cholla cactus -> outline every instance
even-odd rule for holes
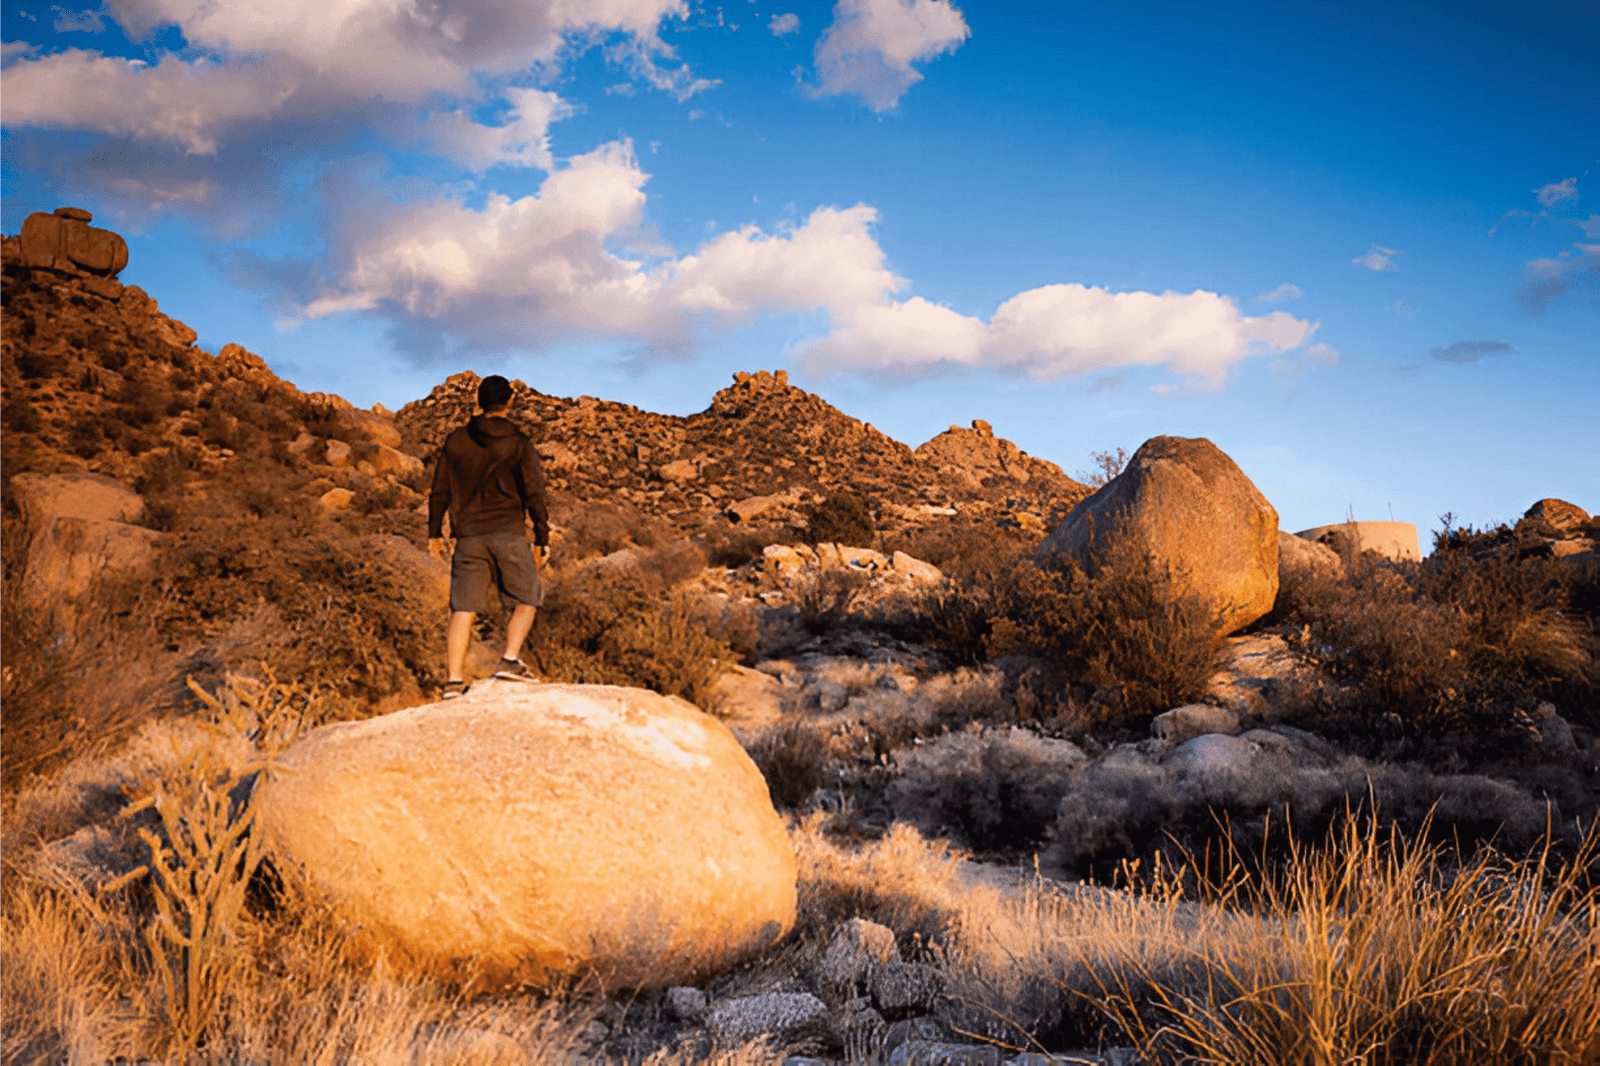
[[[273,772],[275,758],[295,738],[316,695],[293,684],[279,683],[269,670],[263,680],[229,676],[216,695],[206,692],[190,678],[188,685],[203,705],[196,732],[171,737],[175,760],[130,791],[135,798],[126,814],[153,809],[161,820],[162,832],[138,831],[150,850],[150,864],[130,873],[128,880],[148,875],[157,912],[142,932],[161,986],[165,1019],[174,1051],[194,1049],[214,1015],[240,957],[231,950],[232,934],[260,853],[251,833],[258,813],[249,781],[257,774]]]

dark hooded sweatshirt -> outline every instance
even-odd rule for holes
[[[434,475],[429,500],[429,538],[443,537],[443,517],[448,507],[454,538],[524,530],[524,513],[531,516],[537,545],[549,545],[549,526],[543,474],[535,446],[517,426],[504,417],[479,414],[448,436]]]

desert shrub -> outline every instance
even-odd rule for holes
[[[677,538],[670,524],[658,519],[642,515],[635,509],[625,504],[598,502],[578,505],[559,519],[566,533],[553,549],[553,563],[562,567],[597,554],[606,555],[631,547],[649,548]]]
[[[842,627],[859,606],[870,583],[870,574],[866,571],[844,566],[829,566],[806,569],[791,582],[791,593],[802,624],[809,632],[819,635]]]
[[[1296,587],[1289,603],[1289,621],[1303,626],[1310,650],[1327,671],[1351,685],[1343,706],[1354,734],[1371,734],[1377,721],[1391,715],[1411,734],[1446,732],[1488,752],[1526,738],[1517,713],[1542,700],[1560,698],[1568,712],[1590,705],[1593,699],[1591,623],[1567,610],[1572,575],[1536,560],[1516,561],[1500,554],[1477,559],[1464,552],[1446,551],[1421,564],[1358,563],[1346,581],[1315,580]]]
[[[944,841],[925,839],[912,825],[896,823],[881,838],[852,846],[830,840],[828,819],[820,811],[799,822],[789,833],[798,864],[798,898],[796,931],[802,938],[826,941],[840,924],[852,917],[861,917],[889,927],[903,945],[944,941],[960,924],[964,891],[960,873],[966,856]]]
[[[4,402],[4,424],[7,429],[19,433],[33,433],[38,431],[43,422],[33,404],[7,396]]]
[[[736,526],[712,526],[701,537],[710,565],[726,568],[738,568],[762,558],[764,548],[772,544],[792,544],[801,540],[803,535],[790,527],[782,525],[742,523]]]
[[[68,432],[66,443],[68,450],[82,458],[89,459],[98,454],[104,445],[104,426],[91,414],[74,423]]]
[[[704,627],[693,623],[688,605],[680,599],[667,606],[639,611],[606,630],[599,642],[598,659],[607,674],[623,683],[651,689],[666,695],[681,696],[704,710],[714,711],[714,686],[730,656],[727,646],[714,638]]]
[[[1064,742],[1045,740],[1027,732],[1008,730],[1001,732],[964,732],[950,734],[900,755],[901,775],[889,786],[888,799],[896,818],[911,823],[927,835],[952,836],[962,846],[980,852],[1016,853],[1044,844],[1074,769],[1084,761],[1081,753]]]
[[[953,518],[936,525],[913,528],[891,539],[886,537],[883,550],[888,553],[898,550],[940,568],[947,576],[965,583],[1014,567],[1020,559],[1035,547],[1039,538],[1023,530]]]
[[[546,598],[530,640],[529,653],[546,676],[575,682],[637,685],[684,698],[711,710],[712,690],[725,665],[737,658],[689,596],[673,594],[673,585],[699,570],[703,557],[696,546],[682,540],[665,543],[654,552],[632,550],[564,572],[547,573]]]
[[[796,808],[827,783],[828,753],[827,740],[817,727],[801,719],[789,719],[763,732],[748,747],[749,754],[766,780],[773,802],[781,808]]]
[[[805,540],[810,544],[831,543],[859,547],[871,547],[875,542],[877,531],[867,502],[855,494],[840,491],[830,494],[810,508],[807,514]]]
[[[1240,767],[1188,776],[1173,767],[1133,758],[1100,760],[1067,777],[1042,861],[1056,876],[1108,880],[1125,861],[1136,861],[1149,870],[1161,855],[1168,865],[1219,840],[1256,860],[1283,853],[1290,829],[1302,843],[1320,844],[1353,812],[1363,821],[1376,816],[1412,835],[1428,832],[1466,851],[1490,842],[1508,853],[1521,853],[1542,843],[1552,828],[1558,842],[1572,843],[1580,823],[1592,820],[1594,811],[1553,809],[1543,797],[1506,782],[1474,774],[1434,774],[1418,766],[1368,762],[1358,757],[1325,758],[1305,750],[1290,752],[1263,751]]]
[[[1084,967],[1096,976],[1091,1000],[1133,1036],[1148,1060],[1250,1065],[1362,1061],[1373,1064],[1540,1063],[1590,1062],[1600,1050],[1600,969],[1592,962],[1600,946],[1600,896],[1583,872],[1597,845],[1593,831],[1573,861],[1557,864],[1548,853],[1509,863],[1486,853],[1460,869],[1441,850],[1351,822],[1327,849],[1295,851],[1281,880],[1252,878],[1237,851],[1224,854],[1234,876],[1203,880],[1202,902],[1264,918],[1237,926],[1233,938],[1203,938],[1189,965],[1178,971],[1152,964],[1152,954],[1127,955],[1110,963],[1086,955]]]
[[[1193,701],[1203,694],[1212,672],[1218,642],[1215,616],[1202,602],[1179,591],[1170,575],[1148,558],[1120,548],[1116,557],[1104,560],[1092,577],[1070,559],[1058,567],[1042,568],[1016,556],[965,580],[929,589],[888,623],[899,636],[934,646],[962,661],[981,662],[998,655],[1018,655],[1042,661],[1060,684],[1076,684],[1111,690],[1128,715],[1152,713]]]
[[[368,550],[362,541],[293,514],[284,514],[273,505],[252,522],[221,520],[189,529],[165,551],[122,609],[131,617],[147,618],[173,649],[202,648],[238,629],[256,644],[250,653],[285,676],[294,676],[375,707],[394,699],[406,699],[442,680],[445,614],[424,577]]]

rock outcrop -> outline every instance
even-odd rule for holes
[[[611,988],[685,985],[777,940],[793,924],[797,865],[760,773],[725,727],[682,701],[631,688],[487,682],[460,699],[315,730],[284,753],[281,772],[260,786],[262,840],[281,872],[328,898],[377,947],[428,971],[470,976],[487,984],[547,981],[567,973],[595,973]]]
[[[944,434],[915,451],[788,382],[782,371],[737,374],[732,385],[716,394],[707,410],[685,417],[664,415],[590,397],[567,399],[546,395],[515,381],[512,414],[538,443],[552,490],[578,499],[623,502],[647,512],[681,514],[699,509],[740,521],[785,524],[803,521],[804,504],[841,491],[859,495],[875,506],[880,530],[956,516],[1042,528],[1088,492],[1050,463],[1029,457],[986,427]],[[473,411],[478,375],[467,371],[451,377],[424,398],[403,407],[394,420],[410,453],[431,455]],[[958,465],[967,459],[981,464],[971,472]]]
[[[160,533],[132,524],[144,518],[145,504],[138,494],[113,479],[92,473],[33,474],[21,473],[14,476],[10,484],[24,519],[28,537],[27,562],[22,581],[23,595],[37,602],[66,605],[83,598],[97,578],[132,568],[152,558]]]
[[[1071,557],[1092,571],[1116,549],[1149,555],[1158,568],[1167,568],[1179,589],[1199,596],[1218,616],[1220,633],[1230,633],[1265,615],[1273,606],[1278,586],[1278,518],[1275,509],[1229,457],[1206,438],[1156,437],[1142,444],[1119,475],[1077,506],[1037,549],[1035,560],[1046,565],[1062,557]]]
[[[50,214],[39,212],[31,214],[24,220],[19,237],[21,257],[28,266],[113,278],[128,263],[128,248],[122,237],[116,233],[88,225],[94,216],[81,208],[63,207]]]

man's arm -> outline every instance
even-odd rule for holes
[[[549,549],[549,523],[544,479],[536,445],[530,440],[525,439],[521,469],[521,480],[524,487],[524,506],[533,526],[535,543],[539,547]]]
[[[428,498],[428,528],[429,550],[437,558],[443,559],[447,549],[443,531],[443,521],[450,499],[450,483],[447,467],[447,448],[441,447]]]

